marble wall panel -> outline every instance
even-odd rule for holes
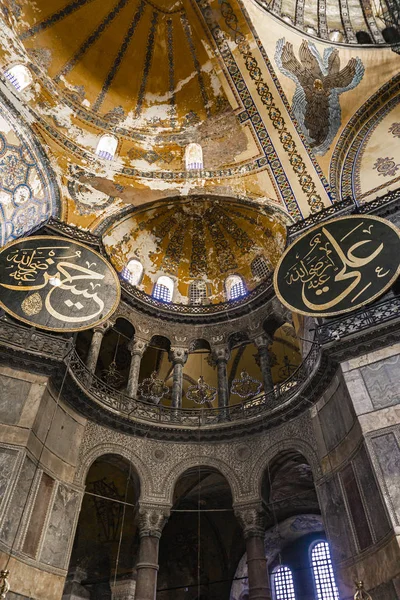
[[[320,410],[319,415],[325,443],[328,452],[339,444],[341,440],[345,437],[352,427],[354,422],[355,416],[348,390],[344,382],[345,381],[341,381],[337,389],[328,402]],[[331,427],[334,422],[335,427]]]
[[[12,483],[11,478],[15,465],[18,455],[18,451],[8,448],[0,448],[0,507],[2,502],[5,497],[8,486]],[[1,519],[1,513],[0,516]]]
[[[34,463],[26,456],[7,510],[7,513],[0,531],[0,537],[6,544],[10,545],[14,542],[19,524],[26,504],[27,498],[31,488],[32,482],[36,469]]]
[[[399,597],[396,592],[393,582],[389,581],[380,585],[374,589],[370,591],[371,597],[372,595],[372,600],[397,600]]]
[[[385,434],[374,437],[371,441],[374,452],[379,463],[380,469],[386,485],[387,492],[390,498],[390,502],[395,516],[396,524],[400,524],[400,449],[399,444],[393,431]]]
[[[45,473],[42,473],[40,482],[33,508],[23,547],[23,551],[30,556],[35,557],[38,547],[46,517],[54,485],[54,479]]]
[[[0,375],[0,422],[7,424],[17,424],[20,419],[24,405],[28,396],[32,383],[11,377]]]
[[[390,523],[388,517],[372,468],[365,446],[363,444],[353,461],[353,465],[364,497],[366,501],[366,508],[369,518],[376,540],[383,538],[390,531]]]
[[[58,568],[67,568],[69,559],[68,550],[71,539],[75,533],[74,528],[76,513],[79,507],[79,493],[63,484],[59,483],[55,497],[50,518],[45,537],[41,554],[41,561]]]
[[[350,557],[354,552],[354,543],[352,537],[350,525],[344,500],[339,481],[338,476],[335,475],[329,479],[318,486],[318,491],[319,499],[324,518],[324,522],[331,546],[333,559],[336,564]]]
[[[375,363],[364,366],[360,370],[373,405],[375,409],[378,409],[397,404],[400,402],[400,355],[395,355]]]
[[[341,476],[353,524],[357,537],[359,548],[361,551],[372,545],[373,541],[363,503],[354,472],[352,464],[348,464],[342,471]]]

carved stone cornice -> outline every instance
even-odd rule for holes
[[[139,508],[139,513],[138,524],[140,537],[150,536],[153,537],[160,538],[164,527],[168,520],[170,513],[170,508],[169,506],[153,504],[147,504],[140,503]]]
[[[235,516],[238,520],[243,532],[245,539],[253,537],[260,537],[264,539],[267,521],[267,515],[265,509],[260,502],[248,504],[237,506],[234,509]]]

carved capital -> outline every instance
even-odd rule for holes
[[[132,355],[138,355],[142,357],[147,347],[147,342],[139,338],[135,337],[134,339],[130,341],[128,347]]]
[[[230,351],[228,347],[226,346],[220,346],[218,347],[214,347],[212,351],[212,357],[213,361],[217,364],[221,362],[223,362],[227,363],[230,357]]]
[[[260,503],[253,503],[251,504],[235,507],[235,515],[241,525],[245,539],[252,537],[259,537],[264,538],[265,534],[266,520],[266,514],[265,510]]]
[[[176,347],[172,347],[169,353],[169,360],[174,364],[179,364],[183,365],[186,363],[188,356],[188,351],[184,348]]]
[[[268,348],[272,344],[273,340],[273,336],[269,334],[265,333],[263,333],[256,338],[255,337],[254,342],[259,350],[263,349],[264,348]]]
[[[140,537],[150,536],[160,538],[163,529],[169,517],[170,511],[169,507],[164,505],[158,505],[140,504],[139,509],[139,531]]]
[[[102,333],[103,336],[112,326],[113,328],[114,323],[108,320],[98,325],[97,325],[93,328],[93,332],[97,332]]]

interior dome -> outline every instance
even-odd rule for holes
[[[210,197],[176,198],[156,204],[130,214],[111,226],[103,237],[106,250],[113,264],[120,273],[133,258],[139,260],[143,267],[143,276],[138,286],[150,295],[159,277],[167,275],[173,278],[175,285],[173,301],[187,303],[190,296],[190,286],[195,281],[203,281],[207,287],[207,302],[217,303],[227,300],[226,279],[233,274],[241,277],[247,290],[253,289],[275,266],[285,246],[285,228],[282,219],[274,215],[270,208],[260,207],[243,201]],[[253,262],[261,258],[261,266]]]
[[[34,3],[27,1],[21,2],[21,11],[15,28],[32,61],[44,69],[65,96],[66,101],[79,106],[81,111],[92,115],[93,119],[101,117],[126,130],[163,126],[173,130],[198,123],[225,110],[229,106],[208,53],[204,30],[193,5],[179,0],[158,0],[154,3],[147,0],[85,0],[65,4],[64,0],[39,0]]]

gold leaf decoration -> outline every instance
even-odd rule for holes
[[[36,292],[25,298],[21,304],[21,307],[24,313],[28,316],[32,316],[38,314],[41,310],[43,305],[40,293]]]

